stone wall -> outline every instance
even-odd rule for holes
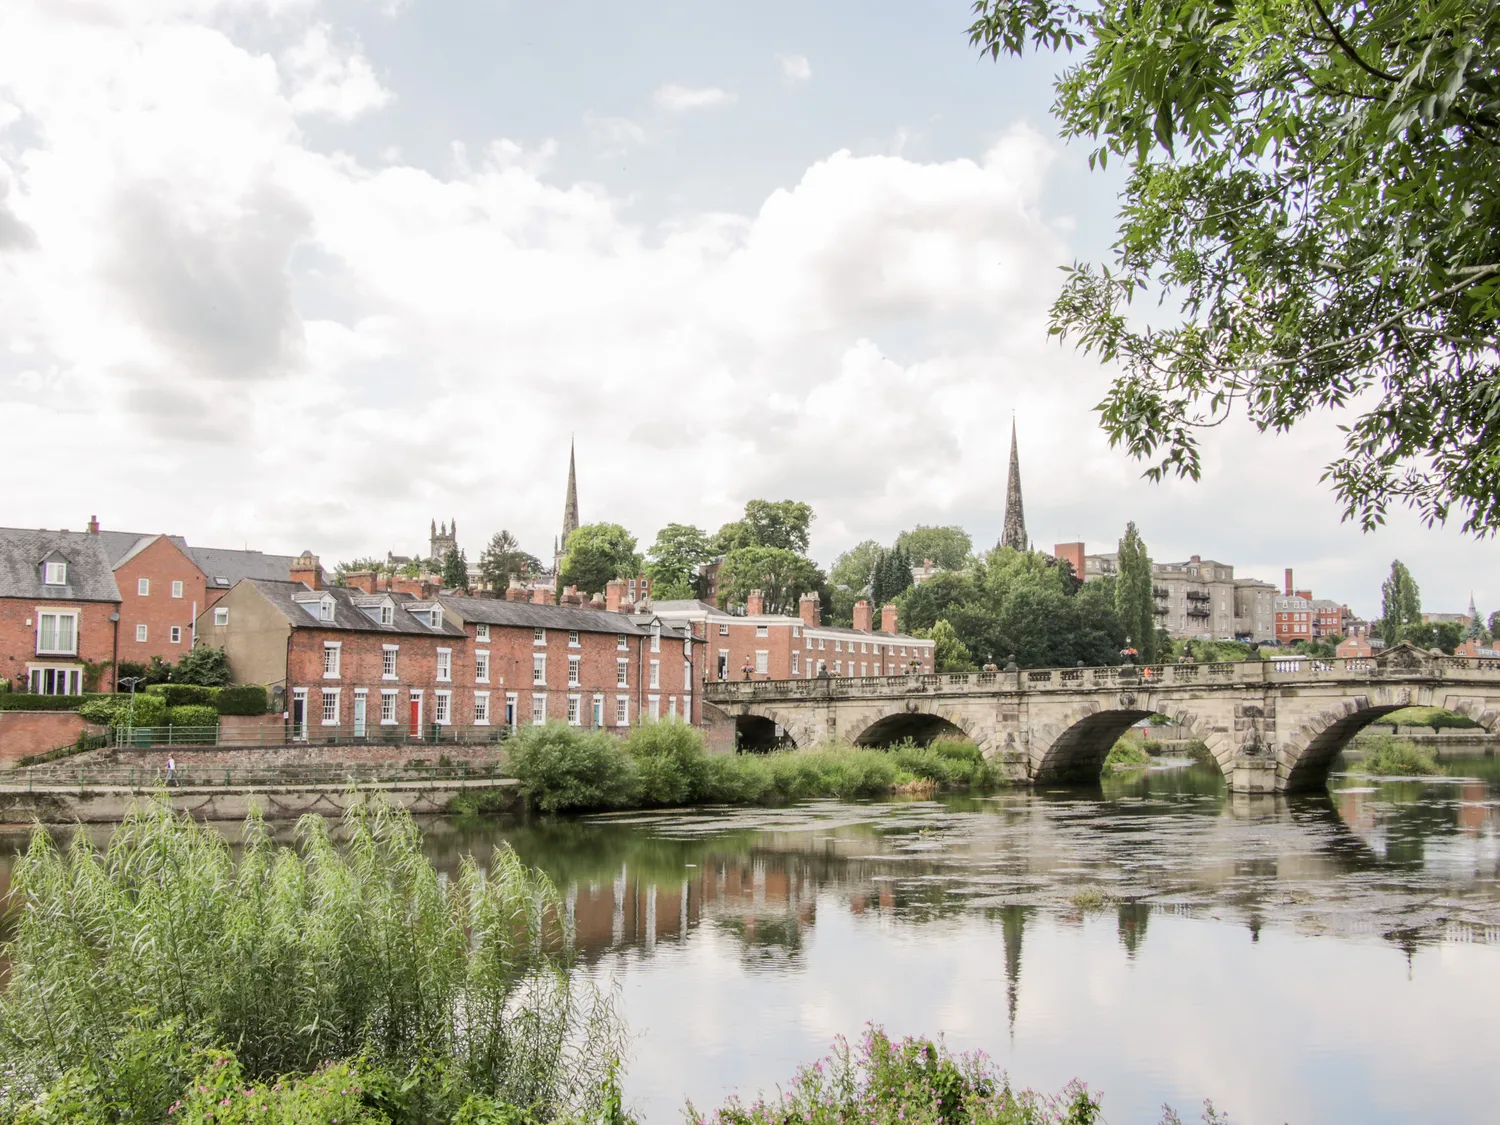
[[[0,711],[0,768],[11,768],[19,758],[46,752],[74,742],[80,733],[103,734],[103,727],[85,722],[74,712],[46,711]]]
[[[168,756],[172,757],[179,768],[270,769],[286,766],[337,766],[341,765],[402,766],[414,760],[437,766],[440,756],[453,764],[462,763],[472,768],[495,766],[504,761],[503,753],[495,745],[433,744],[412,743],[398,746],[352,745],[331,747],[302,744],[272,747],[179,747],[121,748],[114,753],[114,764],[120,767],[147,770],[164,770]]]

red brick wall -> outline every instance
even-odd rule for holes
[[[421,721],[424,726],[434,722],[434,692],[440,689],[453,691],[451,721],[456,724],[472,723],[472,691],[472,679],[464,638],[298,628],[292,632],[287,675],[287,707],[290,712],[294,689],[307,688],[309,735],[316,737],[321,721],[323,689],[339,689],[338,723],[346,727],[353,721],[355,689],[367,690],[367,721],[372,732],[380,728],[381,690],[397,689],[397,727],[409,722],[412,691],[422,692]],[[324,679],[324,643],[340,643],[339,677]],[[397,681],[382,680],[383,645],[397,644]],[[452,649],[453,681],[437,682],[437,648]]]
[[[146,663],[154,655],[173,663],[191,648],[195,609],[200,614],[207,605],[205,581],[201,571],[169,538],[161,537],[117,569],[114,574],[122,597],[119,639],[119,660]],[[172,597],[173,581],[182,582],[182,597]],[[147,637],[145,643],[137,640],[139,625],[146,625]],[[148,580],[148,594],[138,594],[140,579]],[[170,639],[173,626],[180,628],[180,639],[175,643]]]
[[[75,712],[44,712],[0,711],[0,767],[10,767],[20,758],[52,750],[74,742],[82,730],[95,735],[103,732],[103,728],[83,721]]]
[[[708,653],[707,671],[709,679],[718,680],[719,658],[721,651],[728,650],[726,679],[737,680],[745,678],[743,671],[747,657],[754,670],[756,652],[762,650],[768,653],[767,674],[751,673],[751,679],[792,679],[791,655],[794,645],[800,652],[803,640],[792,636],[794,627],[801,633],[800,622],[766,623],[767,637],[757,637],[757,625],[750,623],[731,622],[727,624],[728,636],[723,633],[724,622],[710,620],[708,624],[709,635],[706,642]]]
[[[115,623],[108,619],[117,611],[114,603],[84,602],[61,600],[0,598],[0,676],[9,679],[14,687],[26,683],[28,663],[59,665],[77,664],[82,660],[93,662],[110,662],[114,660]],[[37,656],[37,610],[44,608],[65,610],[78,613],[78,653],[74,656]],[[98,687],[102,691],[113,690],[113,671],[111,667],[102,673]]]

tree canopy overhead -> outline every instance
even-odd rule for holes
[[[636,551],[637,540],[623,526],[611,523],[596,523],[580,526],[569,535],[566,545],[566,553],[561,562],[560,585],[574,585],[583,594],[602,593],[610,579],[635,577],[640,572],[641,560]]]
[[[1484,536],[1500,528],[1500,383],[1495,346],[1500,303],[1500,2],[1477,0],[976,0],[970,42],[992,57],[1033,48],[1077,50],[1058,81],[1055,109],[1064,135],[1094,141],[1091,163],[1123,158],[1130,171],[1111,265],[1074,265],[1053,308],[1052,331],[1123,369],[1098,408],[1109,439],[1148,463],[1147,476],[1200,475],[1199,433],[1241,410],[1262,430],[1282,431],[1321,408],[1350,408],[1343,447],[1324,472],[1350,517],[1373,528],[1393,501],[1411,505],[1430,523],[1461,514],[1465,531]],[[1130,302],[1153,289],[1174,323],[1143,329],[1130,317]]]

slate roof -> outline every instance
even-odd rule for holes
[[[120,602],[121,598],[107,552],[94,536],[85,533],[23,529],[0,529],[0,596],[55,601],[89,601]],[[50,554],[66,559],[68,586],[43,586],[40,562]]]
[[[467,622],[596,633],[647,635],[650,629],[639,625],[625,614],[568,606],[540,605],[530,603],[439,594],[434,600]]]
[[[209,589],[221,589],[232,586],[245,579],[288,582],[291,568],[296,556],[267,555],[259,551],[188,547],[187,553],[205,575]]]
[[[396,607],[393,624],[382,624],[355,605],[355,597],[363,597],[362,592],[346,588],[329,588],[319,591],[310,591],[301,583],[250,578],[246,580],[283,614],[294,627],[411,635],[465,637],[464,630],[444,620],[438,627],[433,627],[412,615],[399,597],[392,597]],[[334,620],[330,622],[320,620],[304,606],[309,604],[316,608],[318,601],[326,593],[334,602]],[[307,598],[305,602],[297,600],[298,595]]]
[[[779,614],[743,615],[730,613],[701,601],[691,600],[670,600],[652,604],[654,614],[664,617],[704,615],[715,623],[724,622],[735,624],[802,624],[800,618]],[[932,643],[910,635],[858,631],[849,627],[819,625],[806,627],[809,632],[831,636],[846,636],[850,638],[887,643],[908,644]]]
[[[112,568],[117,567],[161,536],[157,533],[140,533],[102,529],[92,536],[103,544]],[[165,536],[185,553],[191,555],[184,538],[180,536]]]

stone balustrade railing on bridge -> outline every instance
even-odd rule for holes
[[[1384,680],[1419,681],[1435,679],[1500,682],[1500,659],[1433,656],[1417,666],[1375,657],[1326,659],[1290,658],[1256,661],[1032,669],[970,673],[709,682],[705,687],[705,700],[718,703],[754,700],[895,697],[1061,691],[1098,688],[1151,688],[1187,686]]]

